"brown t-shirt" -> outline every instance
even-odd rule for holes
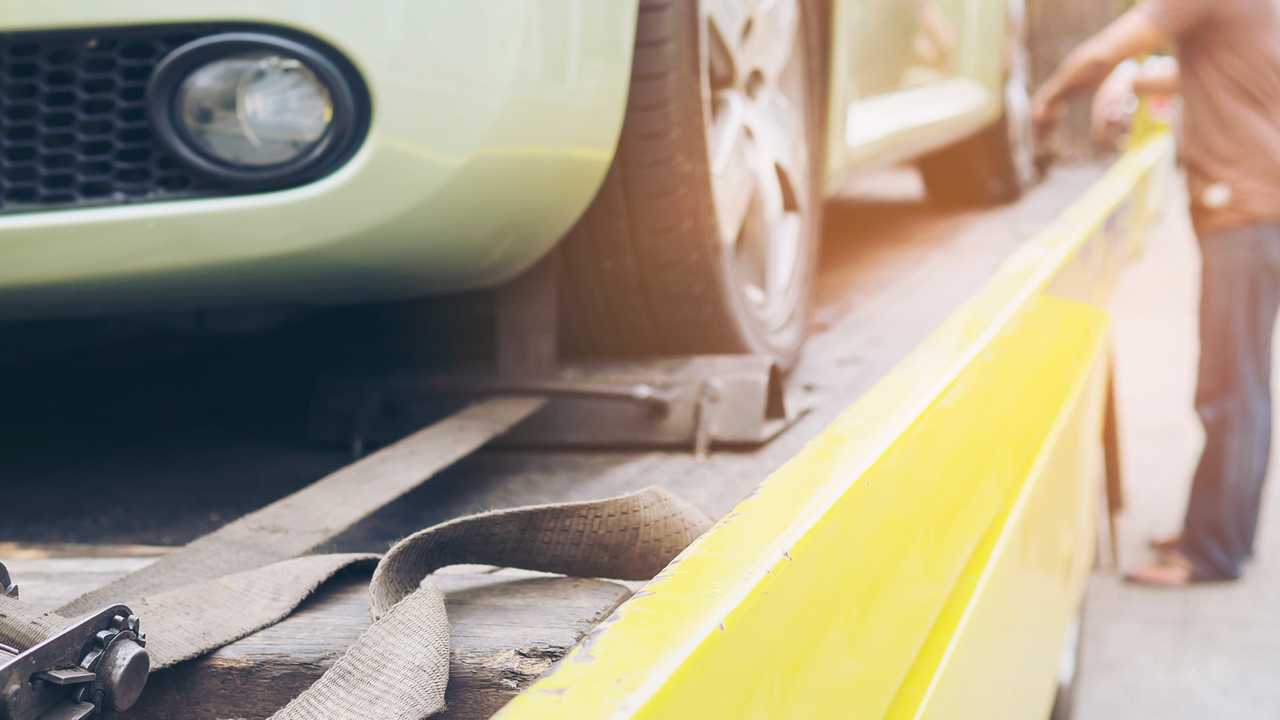
[[[1183,102],[1182,154],[1187,167],[1193,219],[1200,234],[1261,222],[1280,220],[1280,0],[1146,0],[1140,7],[1157,27],[1176,42]]]

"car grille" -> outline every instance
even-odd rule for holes
[[[199,36],[224,29],[158,28],[142,27],[31,33],[0,33],[0,213],[9,213],[222,194],[226,190],[187,169],[160,145],[148,121],[145,103],[146,86],[157,63],[171,50]]]

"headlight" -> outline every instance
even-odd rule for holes
[[[253,54],[213,61],[195,70],[178,86],[177,101],[179,120],[201,150],[229,164],[252,166],[278,165],[298,159],[323,139],[333,120],[333,104],[328,87],[299,59],[275,54]]]
[[[150,116],[160,138],[179,158],[216,179],[254,186],[294,184],[321,175],[349,155],[367,122],[367,95],[352,85],[352,70],[345,71],[323,53],[290,39],[258,33],[227,33],[198,39],[175,50],[158,65],[148,90]]]

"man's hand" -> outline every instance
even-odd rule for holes
[[[1033,117],[1038,135],[1042,137],[1054,127],[1061,115],[1062,102],[1075,93],[1094,88],[1106,78],[1119,63],[1128,58],[1154,53],[1167,45],[1167,40],[1141,9],[1137,8],[1129,11],[1071,52],[1036,94],[1033,101]]]
[[[1056,89],[1047,84],[1037,91],[1033,99],[1032,110],[1034,128],[1037,140],[1042,140],[1050,134],[1061,118],[1062,112],[1062,103]]]
[[[1120,64],[1098,88],[1094,95],[1090,115],[1091,138],[1096,147],[1107,150],[1115,150],[1130,129],[1139,104],[1138,97],[1135,92],[1135,81],[1140,71],[1139,63],[1130,60]]]

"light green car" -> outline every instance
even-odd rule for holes
[[[803,342],[823,200],[854,173],[911,159],[921,167],[929,190],[951,200],[988,201],[1015,198],[1032,176],[1021,0],[373,0],[361,3],[332,0],[0,0],[0,317],[7,320],[189,310],[233,306],[292,308],[402,299],[500,285],[559,247],[565,341],[575,351],[616,354],[746,351],[793,359]]]

